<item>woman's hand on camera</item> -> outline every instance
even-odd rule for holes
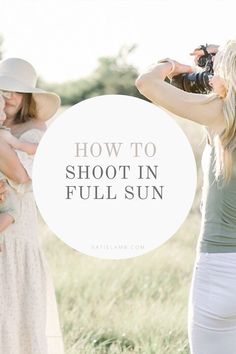
[[[163,63],[167,62],[171,64],[172,66],[170,73],[168,74],[168,78],[171,79],[175,76],[176,76],[183,73],[191,73],[194,71],[192,67],[193,66],[183,64],[178,62],[178,61],[168,58],[162,60],[160,60],[159,63]]]
[[[174,60],[174,67],[170,75],[170,79],[171,78],[180,74],[187,73],[192,73],[193,71],[193,70],[192,66],[180,63],[179,62]]]
[[[202,56],[204,55],[204,50],[199,47],[197,48],[196,48],[189,54],[193,56],[194,56],[194,61],[196,65],[198,63],[198,59]],[[212,44],[208,44],[206,48],[208,53],[212,54],[216,54],[217,53],[219,49],[219,45]]]

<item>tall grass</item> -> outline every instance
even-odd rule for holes
[[[198,125],[181,120],[177,120],[182,127],[191,142],[195,155],[199,173],[197,193],[191,210],[185,222],[174,236],[166,243],[159,248],[143,256],[127,260],[100,260],[79,253],[71,249],[58,239],[47,229],[46,225],[42,225],[43,245],[53,274],[66,350],[66,354],[121,353],[160,354],[189,354],[187,334],[187,315],[188,297],[200,223],[199,207],[201,186],[201,174],[199,168],[202,149],[202,130]]]

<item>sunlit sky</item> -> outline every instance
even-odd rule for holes
[[[4,37],[4,58],[11,57],[21,57],[31,62],[35,67],[39,75],[48,81],[61,81],[84,77],[92,72],[96,67],[98,57],[117,54],[122,45],[135,43],[139,46],[129,60],[140,70],[146,66],[163,57],[171,57],[180,61],[191,63],[191,58],[188,54],[191,50],[200,44],[209,43],[224,43],[227,39],[236,38],[236,30],[235,23],[236,19],[235,2],[228,0],[197,0],[182,1],[168,0],[74,0],[1,0],[1,13],[0,32]]]

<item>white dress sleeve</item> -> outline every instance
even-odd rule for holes
[[[23,151],[19,150],[15,150],[20,161],[30,178],[31,179],[32,179],[32,175],[33,165],[34,155],[30,155]],[[23,142],[34,143],[39,143],[44,133],[44,131],[35,128],[27,131],[22,134],[19,139]],[[32,183],[30,180],[28,183],[22,184],[18,184],[12,180],[8,179],[9,184],[19,193],[23,193],[27,192],[32,191]]]

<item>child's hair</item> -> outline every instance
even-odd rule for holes
[[[34,119],[37,118],[36,103],[32,94],[33,93],[23,93],[23,99],[22,108],[18,111],[14,120],[15,124],[22,123],[29,121],[30,119]]]
[[[231,40],[223,47],[219,51],[215,57],[214,64],[214,74],[221,76],[225,80],[227,87],[227,94],[224,99],[223,108],[223,112],[225,119],[226,127],[220,135],[215,135],[214,140],[214,144],[216,152],[215,167],[215,175],[218,181],[222,177],[223,185],[230,181],[233,171],[233,162],[232,155],[236,148],[236,40]]]

